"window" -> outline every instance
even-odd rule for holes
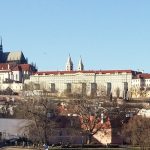
[[[10,79],[10,74],[8,72],[8,79]]]
[[[51,92],[54,93],[55,91],[55,83],[51,83]]]
[[[111,93],[111,90],[112,86],[110,82],[107,82],[107,89],[106,93],[107,91],[107,95],[108,97]]]
[[[82,95],[86,95],[86,83],[82,83]]]
[[[67,83],[67,93],[71,93],[71,83]]]
[[[16,81],[18,79],[18,75],[16,73]]]
[[[95,83],[91,83],[91,96],[96,96],[97,92],[97,84]]]
[[[127,91],[128,89],[128,82],[124,82],[124,91]],[[137,83],[137,85],[138,85],[138,84]]]

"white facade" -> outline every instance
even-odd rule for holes
[[[57,93],[60,95],[67,92],[68,93],[84,94],[89,96],[90,95],[94,96],[109,95],[120,97],[124,97],[125,98],[132,86],[132,81],[133,77],[140,73],[135,71],[129,70],[103,70],[96,71],[98,70],[92,71],[84,71],[84,67],[81,57],[76,71],[73,71],[73,63],[71,59],[70,54],[69,56],[66,65],[66,71],[57,71],[41,72],[37,72],[33,75],[31,75],[29,80],[25,80],[26,85],[27,84],[31,82],[32,82],[39,85],[41,89],[45,89],[51,92],[52,93]]]
[[[23,89],[23,85],[24,79],[29,77],[32,71],[30,71],[30,65],[28,64],[19,64],[17,65],[5,63],[3,64],[0,63],[0,90],[4,90],[8,88],[8,87],[12,89],[13,91],[18,92],[22,90]]]
[[[8,88],[8,87],[12,89],[13,91],[18,92],[22,91],[23,89],[23,83],[18,83],[12,82],[14,83],[9,84],[11,83],[4,83],[0,85],[0,90],[4,90]]]
[[[0,90],[4,90],[8,88],[8,87],[10,88],[14,91],[18,92],[22,90],[23,88],[23,83],[21,82],[22,80],[22,75],[20,71],[2,70],[4,71],[0,71]]]
[[[45,72],[38,72],[35,74],[30,76],[30,80],[25,80],[26,85],[27,84],[31,82],[35,83],[36,84],[40,84],[41,89],[45,89],[52,92],[57,92],[60,94],[65,92],[66,91],[73,93],[78,93],[83,94],[84,91],[87,95],[95,94],[99,96],[103,94],[108,94],[112,93],[114,97],[115,96],[116,96],[117,91],[119,88],[119,96],[123,97],[124,91],[127,91],[131,89],[132,79],[132,75],[133,77],[132,71],[128,70],[112,70],[110,71],[65,71]]]
[[[20,82],[22,81],[22,72],[18,71],[13,71],[13,80]]]
[[[136,77],[137,78],[132,79],[132,92],[133,98],[137,98],[146,97],[144,98],[150,97],[150,74],[141,74]]]

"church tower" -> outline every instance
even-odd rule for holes
[[[73,69],[73,63],[71,59],[70,55],[69,55],[66,65],[66,71],[72,71]]]
[[[2,42],[2,38],[1,36],[0,47],[0,62],[3,62],[3,46]]]
[[[2,38],[1,36],[0,48],[0,53],[3,52],[3,46],[2,42]]]
[[[81,56],[80,58],[77,70],[79,71],[83,71],[84,69],[84,67]]]

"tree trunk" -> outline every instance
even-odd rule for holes
[[[47,144],[48,144],[48,140],[47,131],[47,122],[45,120],[44,125],[44,143]]]

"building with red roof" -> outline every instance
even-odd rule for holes
[[[25,58],[23,53],[22,51],[4,52],[3,51],[2,39],[1,38],[0,49],[0,90],[4,90],[9,87],[14,90],[17,91],[15,90],[19,91],[22,90],[23,86],[24,80],[30,77],[30,75],[37,71],[36,67],[33,65],[28,63],[27,59]]]
[[[142,73],[140,74],[139,74],[132,79],[132,97],[137,98],[145,97],[144,98],[150,97],[150,74],[146,73]]]
[[[99,96],[104,95],[121,97],[126,98],[138,94],[135,94],[139,90],[143,88],[147,90],[150,86],[150,74],[143,73],[138,71],[130,70],[84,70],[84,64],[81,57],[75,71],[74,65],[70,55],[67,60],[64,71],[37,71],[36,66],[32,64],[29,64],[27,58],[25,58],[22,51],[4,52],[3,51],[2,39],[0,45],[0,89],[3,90],[9,87],[14,90],[18,91],[22,90],[24,83],[28,84],[31,82],[36,84],[41,89],[47,89],[50,93],[59,95],[74,94],[78,94],[95,96]],[[147,96],[150,96],[150,92]]]
[[[84,65],[82,60],[80,57],[79,63],[77,67],[77,70],[74,69],[74,65],[72,60],[71,59],[70,54],[69,56],[65,67],[65,71],[40,71],[36,72],[32,75],[31,75],[29,80],[25,80],[26,85],[27,84],[31,82],[37,84],[39,84],[41,89],[45,89],[49,91],[50,93],[54,93],[61,96],[67,93],[68,94],[72,93],[77,94],[97,96],[105,95],[109,95],[121,97],[126,98],[130,95],[129,92],[131,90],[132,86],[132,79],[134,79],[138,77],[138,76],[142,74],[142,72],[130,70],[84,70]]]

